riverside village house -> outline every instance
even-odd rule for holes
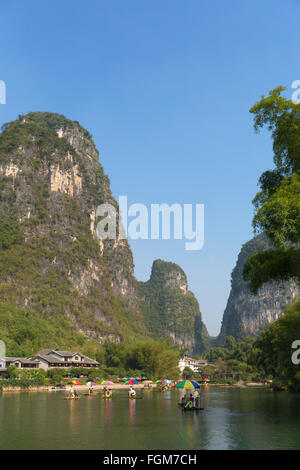
[[[100,363],[76,351],[64,351],[56,349],[43,349],[29,358],[15,357],[5,357],[0,363],[0,371],[5,372],[8,366],[14,366],[21,369],[35,369],[42,368],[45,370],[56,367],[68,368],[69,367],[98,367]]]
[[[192,371],[198,373],[201,369],[203,367],[209,364],[208,363],[207,361],[203,359],[198,360],[191,357],[189,357],[185,355],[184,357],[180,358],[178,365],[181,374],[185,368],[186,367],[190,368]]]

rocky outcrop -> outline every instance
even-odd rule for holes
[[[245,244],[244,244],[238,257],[237,263],[232,273],[231,286],[231,290],[225,311],[223,317],[221,331],[217,341],[220,344],[224,344],[226,336],[231,335],[240,340],[243,336],[257,336],[259,332],[281,316],[286,306],[293,302],[300,293],[299,287],[296,282],[292,281],[276,283],[277,282],[270,282],[263,285],[257,295],[253,295],[250,291],[248,283],[243,280],[243,267],[246,261],[253,253],[271,248],[270,242],[264,234],[260,234]]]
[[[102,203],[111,203],[118,209],[116,201],[112,197],[109,181],[99,161],[99,154],[89,133],[77,123],[52,113],[31,113],[5,126],[0,138],[0,185],[1,193],[0,216],[14,230],[22,235],[22,243],[15,244],[5,253],[10,256],[10,268],[1,267],[0,292],[7,302],[23,306],[46,317],[67,316],[78,329],[90,338],[101,341],[112,337],[119,340],[139,334],[147,334],[139,308],[135,278],[133,274],[133,260],[130,248],[126,240],[99,240],[96,236],[96,207]],[[17,261],[18,255],[22,261]]]
[[[156,260],[153,264],[150,280],[144,283],[139,283],[139,289],[142,309],[146,326],[152,335],[156,337],[170,337],[174,343],[187,350],[192,353],[202,353],[207,348],[209,341],[208,333],[204,324],[203,324],[198,302],[194,296],[188,289],[188,285],[186,276],[183,270],[176,264],[160,260]]]
[[[36,112],[23,116],[3,127],[0,139],[0,313],[28,318],[28,325],[21,335],[29,335],[31,343],[37,336],[30,332],[51,324],[51,334],[62,338],[60,346],[68,339],[68,344],[78,344],[78,335],[72,340],[73,330],[89,339],[102,342],[108,339],[117,342],[145,336],[170,336],[176,344],[197,351],[202,350],[206,333],[196,299],[188,290],[186,276],[178,266],[158,261],[154,263],[151,279],[143,290],[133,275],[133,258],[128,242],[122,238],[99,240],[96,235],[97,220],[96,209],[102,203],[111,203],[118,213],[118,206],[111,193],[109,179],[104,173],[96,147],[90,134],[75,121],[71,121],[58,114]],[[151,319],[144,313],[149,307],[152,315]],[[38,347],[54,346],[39,343]],[[3,324],[10,326],[4,319]]]

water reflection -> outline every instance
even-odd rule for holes
[[[128,399],[128,403],[129,419],[129,423],[131,428],[133,428],[135,424],[136,408],[136,400],[130,399]]]
[[[109,429],[111,427],[112,421],[112,400],[114,399],[103,399],[104,403],[104,407],[105,413],[104,412],[105,418],[105,427]]]
[[[202,390],[202,402],[206,410],[184,412],[178,405],[182,392],[174,390],[163,393],[156,391],[144,392],[142,400],[128,400],[127,393],[115,392],[111,400],[103,400],[102,396],[90,397],[83,396],[77,401],[64,401],[61,393],[43,393],[35,394],[25,393],[0,396],[0,448],[67,449],[231,449],[299,449],[300,415],[300,396],[285,394],[276,394],[263,390],[243,390],[211,386]]]

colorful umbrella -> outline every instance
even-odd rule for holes
[[[191,389],[200,388],[200,386],[197,382],[189,380],[184,380],[182,381],[176,385],[176,389]]]
[[[159,379],[158,381],[157,379],[157,383],[165,383],[167,382],[163,379]]]
[[[102,381],[100,385],[103,385],[101,386],[106,385],[113,385],[115,384],[111,381]]]
[[[131,380],[127,380],[125,383],[126,385],[130,384],[128,385],[138,384],[138,381],[134,379],[129,379]]]
[[[95,386],[96,384],[92,381],[88,381],[86,384],[86,385],[91,386]]]
[[[72,381],[68,383],[70,384],[77,385],[81,385],[81,383],[80,382],[76,380],[72,380]]]

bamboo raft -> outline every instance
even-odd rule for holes
[[[183,403],[178,403],[178,406],[181,407],[182,411],[203,411],[204,409],[204,407],[198,407],[192,406],[194,407],[185,408],[185,405],[181,404]]]

